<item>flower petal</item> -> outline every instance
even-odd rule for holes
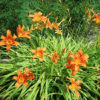
[[[75,79],[73,78],[69,78],[68,76],[68,78],[71,82],[71,83],[75,82]]]
[[[0,46],[5,45],[5,42],[4,41],[0,41]]]
[[[18,87],[22,84],[18,82],[17,82],[15,85],[15,87]]]
[[[37,57],[35,54],[32,58],[33,59]]]
[[[10,51],[11,45],[7,45],[7,49],[6,47],[7,51]]]
[[[25,68],[24,70],[29,73],[32,71],[28,68]]]
[[[79,98],[80,95],[78,91],[76,90],[75,89],[76,96]]]
[[[19,70],[17,70],[18,77],[20,74],[21,76],[21,71]]]
[[[13,76],[14,81],[15,80],[18,80],[18,77],[17,76]]]
[[[12,37],[11,32],[10,30],[7,30],[7,37]]]
[[[16,39],[18,37],[15,35],[14,34],[13,39]]]
[[[81,80],[79,78],[76,82],[77,85],[81,83]]]
[[[23,85],[28,86],[28,83],[26,82],[23,83],[25,84]]]
[[[19,46],[19,42],[16,41],[15,40],[13,45],[17,46],[18,44]]]
[[[33,49],[29,50],[33,53],[35,53],[37,51]]]
[[[43,58],[39,58],[40,62],[44,61],[43,60]]]
[[[2,39],[4,39],[5,41],[6,37],[2,35],[1,38]]]

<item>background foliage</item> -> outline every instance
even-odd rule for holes
[[[5,33],[7,29],[9,29],[13,31],[14,34],[18,25],[19,24],[26,25],[30,26],[31,22],[31,19],[27,17],[29,13],[34,13],[35,11],[39,11],[43,12],[44,15],[46,15],[51,12],[52,12],[52,16],[51,14],[50,19],[51,21],[55,21],[54,20],[57,16],[60,22],[63,18],[67,18],[65,22],[61,25],[63,26],[61,27],[66,34],[70,33],[75,35],[78,34],[86,34],[86,32],[90,31],[87,28],[87,20],[86,22],[87,17],[85,13],[85,8],[95,8],[93,9],[97,12],[99,12],[100,8],[99,3],[100,5],[100,1],[98,0],[0,0],[0,34],[1,34]]]

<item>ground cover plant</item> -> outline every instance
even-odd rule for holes
[[[99,30],[100,20],[100,13],[92,8],[87,7],[90,1],[88,2],[86,1],[82,2],[81,0],[76,3],[73,1],[69,2],[66,0],[64,1],[60,0],[56,1],[48,1],[41,0],[37,1],[31,1],[26,3],[34,3],[38,6],[33,6],[34,10],[29,9],[28,13],[22,18],[22,23],[19,21],[15,26],[13,30],[9,28],[4,33],[0,34],[0,99],[3,100],[99,100],[100,98],[100,36],[97,32],[95,39],[91,40],[85,37],[84,37],[86,33],[90,32],[90,29],[93,28],[92,31],[95,31],[95,25]],[[71,7],[67,8],[66,6],[71,5],[71,6],[77,4],[79,4],[84,8],[83,12],[82,12],[79,17],[84,14],[83,18],[79,24],[80,18],[75,17],[74,10],[76,13],[80,9],[76,7],[70,12]],[[51,11],[42,11],[48,6],[49,7],[54,4],[59,8],[59,6],[62,7],[65,2],[65,11],[62,15],[62,8],[57,10],[54,6]],[[76,26],[74,25],[79,25],[79,28],[75,31]],[[84,31],[80,36],[80,33],[82,30]],[[19,1],[19,5],[21,2],[24,6],[24,3]],[[6,29],[2,28],[1,32]],[[91,1],[91,6],[94,1]],[[42,3],[41,7],[38,5]],[[74,34],[78,31],[77,35]],[[87,5],[81,5],[83,3]],[[85,22],[83,21],[85,17]],[[16,9],[18,6],[15,6]],[[52,10],[55,8],[55,11]],[[25,16],[27,15],[27,19]],[[11,3],[15,2],[16,0]],[[68,5],[66,4],[67,1]]]

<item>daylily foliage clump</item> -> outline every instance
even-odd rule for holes
[[[80,94],[78,90],[82,90],[82,89],[81,85],[82,81],[81,79],[77,79],[77,81],[75,81],[77,77],[76,76],[81,72],[83,67],[85,68],[87,67],[89,55],[83,53],[82,48],[77,50],[77,52],[75,53],[70,50],[66,50],[67,48],[67,47],[63,49],[62,48],[62,52],[60,52],[56,50],[54,50],[50,53],[48,53],[48,49],[44,46],[45,47],[39,46],[41,47],[31,48],[29,52],[31,52],[32,60],[34,64],[35,61],[41,63],[39,64],[46,63],[50,63],[50,65],[53,64],[55,68],[60,65],[60,67],[64,68],[64,70],[66,70],[70,73],[68,77],[66,73],[66,78],[67,76],[66,86],[64,83],[64,86],[66,90],[65,92],[70,89],[71,90],[76,93],[77,98],[81,97],[80,96]],[[32,23],[31,28],[30,28],[26,30],[24,24],[23,26],[19,25],[18,26],[16,30],[17,35],[12,35],[10,30],[7,30],[7,34],[6,36],[2,35],[1,37],[0,46],[6,45],[7,47],[7,51],[10,51],[12,45],[18,46],[21,43],[17,42],[19,38],[22,38],[31,39],[31,35],[33,31],[38,30],[46,29],[49,28],[51,30],[55,29],[55,33],[60,34],[62,33],[62,30],[60,29],[60,25],[64,20],[64,19],[60,22],[58,24],[57,19],[59,18],[56,18],[54,22],[51,22],[49,18],[48,17],[53,13],[49,13],[47,16],[43,16],[42,12],[37,12],[39,13],[29,14],[29,17],[33,18],[32,19]],[[36,76],[37,78],[37,74],[32,72],[31,73],[31,68],[29,68],[25,66],[24,71],[20,70],[20,69],[15,72],[17,72],[17,76],[13,76],[12,79],[18,81],[15,83],[15,87],[20,87],[22,83],[23,84],[26,86],[30,86],[30,82],[29,84],[28,81],[33,81],[33,78],[34,80]],[[98,14],[94,14],[92,18],[95,18],[92,20],[97,22],[95,23],[99,23],[100,19]],[[63,55],[64,56],[66,56],[66,61],[65,64],[62,60]],[[60,63],[59,62],[63,63],[63,65],[58,64]],[[69,79],[71,83],[69,86]],[[49,62],[47,60],[49,59]],[[45,60],[43,59],[46,58]],[[82,65],[82,69],[81,67]],[[35,70],[33,71],[35,72]],[[37,81],[36,79],[35,81]],[[90,12],[89,13],[90,15]]]

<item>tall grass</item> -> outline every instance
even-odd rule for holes
[[[5,52],[4,50],[0,50],[0,58],[6,57],[10,60],[7,62],[3,62],[3,60],[0,64],[0,97],[1,99],[12,100],[77,100],[77,98],[74,92],[66,88],[66,84],[70,81],[66,78],[68,77],[72,77],[71,72],[72,71],[68,69],[63,65],[66,64],[67,58],[68,53],[65,54],[58,59],[58,64],[53,64],[55,63],[51,61],[51,59],[46,56],[44,56],[44,60],[45,61],[41,62],[37,59],[32,59],[33,54],[30,51],[30,49],[35,49],[38,47],[46,47],[46,53],[52,54],[54,50],[55,51],[57,51],[59,55],[65,47],[66,49],[76,53],[81,47],[83,52],[88,54],[89,55],[89,59],[88,64],[86,68],[81,67],[82,71],[77,73],[78,74],[74,77],[77,81],[77,79],[81,79],[82,81],[81,85],[82,89],[78,92],[80,92],[80,96],[79,100],[99,100],[100,96],[100,86],[96,84],[100,81],[100,72],[99,74],[98,70],[100,67],[100,56],[99,58],[100,53],[100,49],[99,45],[98,47],[95,46],[90,42],[87,43],[84,39],[81,39],[73,40],[70,35],[65,38],[61,35],[62,36],[53,36],[53,35],[46,37],[32,33],[32,38],[28,40],[26,39],[19,39],[22,41],[18,47],[12,48],[10,52]],[[31,69],[31,70],[34,74],[36,78],[33,80],[29,82],[28,81],[29,85],[30,86],[26,87],[22,85],[18,88],[17,89],[14,85],[16,81],[11,78],[16,75],[16,70],[20,69],[22,72],[25,67],[27,67]],[[46,33],[49,34],[51,33]]]

